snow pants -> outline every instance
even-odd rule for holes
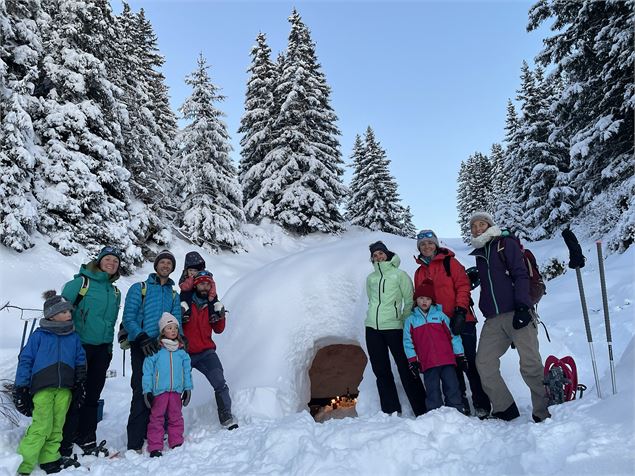
[[[63,438],[60,448],[60,453],[64,456],[71,456],[74,442],[80,445],[96,442],[96,435],[98,402],[106,380],[106,374],[112,358],[112,344],[93,345],[83,344],[87,360],[86,393],[84,404],[78,410],[73,404],[69,408],[63,430]]]
[[[147,431],[148,451],[163,450],[163,437],[165,433],[165,423],[167,419],[168,444],[170,448],[181,445],[184,440],[184,422],[182,414],[182,407],[181,394],[177,392],[165,392],[154,397],[152,404]]]
[[[444,402],[443,396],[445,398],[445,404],[462,411],[463,405],[456,373],[454,365],[444,365],[443,366],[433,367],[424,371],[424,381],[427,394],[426,401],[427,409],[431,410],[442,407]]]
[[[139,344],[134,341],[130,343],[130,351],[132,372],[130,384],[132,389],[132,397],[127,427],[127,436],[128,440],[127,445],[128,449],[138,450],[142,449],[143,444],[147,431],[149,415],[149,411],[144,402],[142,384],[144,355]]]
[[[482,386],[481,379],[476,366],[476,351],[477,345],[476,322],[466,322],[462,328],[461,337],[464,349],[464,355],[468,365],[468,369],[465,373],[469,382],[472,398],[472,402],[475,409],[479,409],[486,410],[489,414],[491,407],[490,401]],[[466,398],[466,385],[463,370],[457,366],[456,369],[460,391],[462,398]]]
[[[18,473],[31,473],[36,464],[50,463],[60,458],[59,450],[62,439],[62,430],[72,396],[70,389],[64,388],[45,388],[35,393],[33,400],[32,422],[18,446],[17,452],[22,456],[23,460],[18,469]]]
[[[201,352],[190,354],[192,368],[194,368],[201,372],[207,379],[214,389],[218,412],[219,420],[221,424],[232,417],[231,410],[231,400],[228,387],[225,380],[222,364],[215,350],[209,349]]]
[[[366,342],[370,363],[377,380],[377,386],[380,399],[381,410],[385,413],[401,412],[401,407],[391,367],[389,356],[389,350],[392,355],[398,370],[401,381],[415,416],[423,415],[426,411],[426,392],[420,377],[416,377],[410,372],[403,345],[403,331],[399,329],[383,330],[376,330],[370,327],[366,327]]]
[[[547,400],[543,380],[543,362],[539,352],[538,331],[536,321],[532,320],[526,327],[516,330],[512,325],[514,311],[500,314],[486,319],[481,334],[476,357],[476,362],[484,390],[490,398],[493,413],[505,411],[514,403],[514,399],[503,379],[500,370],[500,359],[510,347],[513,341],[520,356],[520,374],[530,390],[533,410],[533,414],[541,419],[548,418],[550,414],[547,408]]]

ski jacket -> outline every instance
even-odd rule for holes
[[[120,276],[118,272],[112,276],[100,270],[95,260],[87,264],[83,264],[73,280],[66,283],[62,288],[61,295],[73,304],[78,297],[84,281],[83,277],[88,278],[88,290],[72,313],[75,328],[83,344],[99,345],[107,343],[112,344],[114,337],[114,331],[121,301],[121,293],[113,284]]]
[[[422,371],[439,366],[450,365],[456,365],[456,357],[464,353],[461,336],[452,336],[449,325],[449,319],[442,311],[440,305],[432,305],[429,310],[427,317],[417,305],[404,324],[403,339],[404,350],[409,362],[419,361]]]
[[[378,330],[402,329],[404,320],[411,313],[413,302],[413,284],[407,273],[399,269],[400,259],[395,253],[389,261],[373,263],[374,271],[368,275],[366,282],[366,288],[368,299],[368,308],[365,326]]]
[[[223,333],[227,319],[223,318],[216,322],[210,325],[210,317],[213,310],[213,301],[200,306],[191,298],[188,303],[191,310],[191,315],[189,321],[183,324],[183,333],[188,340],[188,352],[191,354],[202,352],[209,349],[216,350],[216,345],[212,338],[213,331],[218,334]]]
[[[143,393],[151,393],[156,396],[166,392],[176,392],[181,393],[185,390],[192,390],[191,367],[191,360],[187,352],[182,347],[172,352],[162,346],[160,350],[155,354],[144,358],[142,383]]]
[[[531,309],[531,301],[529,297],[529,288],[530,280],[521,248],[512,237],[495,237],[480,248],[473,250],[470,254],[475,256],[481,285],[481,289],[479,301],[479,308],[486,318],[513,311],[520,305],[524,305]],[[505,256],[506,263],[500,255],[502,252]]]
[[[455,257],[455,253],[449,249],[443,248],[438,248],[438,253],[433,257],[429,264],[426,264],[420,256],[414,259],[420,266],[415,272],[414,279],[414,288],[416,289],[424,280],[429,279],[432,281],[435,295],[435,302],[442,306],[442,312],[449,317],[453,317],[455,307],[461,307],[467,310],[466,318],[466,322],[475,322],[476,319],[470,308],[470,297],[471,287],[469,279],[462,264]],[[444,261],[448,259],[450,275],[447,274]]]
[[[145,298],[142,297],[142,288],[141,283],[136,283],[131,286],[126,296],[123,314],[123,325],[128,333],[128,339],[133,342],[141,332],[145,332],[149,337],[158,337],[160,333],[158,323],[163,312],[168,312],[176,318],[181,329],[181,311],[179,295],[173,288],[174,283],[170,278],[163,286],[155,273],[151,273],[145,282],[146,288]]]
[[[50,330],[38,327],[29,338],[26,345],[20,353],[15,380],[15,386],[29,386],[31,395],[44,388],[72,388],[75,383],[75,371],[77,367],[86,365],[86,356],[79,337],[76,331],[66,335],[59,335]]]

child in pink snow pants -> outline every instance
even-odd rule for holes
[[[142,383],[145,404],[151,409],[147,431],[148,450],[151,457],[162,456],[165,418],[167,417],[168,444],[171,449],[183,444],[184,422],[181,410],[183,406],[187,406],[190,400],[192,386],[191,373],[191,360],[184,348],[183,341],[179,335],[178,322],[174,315],[164,312],[159,322],[160,333],[159,340],[161,348],[159,352],[145,358],[143,366],[143,376]]]

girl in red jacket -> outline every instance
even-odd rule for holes
[[[488,396],[483,390],[475,362],[477,342],[476,329],[476,319],[471,310],[470,281],[461,263],[457,260],[453,251],[439,246],[439,241],[434,231],[424,229],[417,234],[417,248],[420,254],[415,259],[419,266],[414,275],[414,285],[415,289],[426,279],[431,280],[437,302],[441,307],[443,313],[450,318],[450,328],[452,333],[461,337],[467,363],[466,373],[469,381],[474,409],[477,416],[483,418],[489,415],[491,406]],[[457,376],[461,391],[464,413],[471,414],[466,394],[466,385],[462,369],[457,366]]]

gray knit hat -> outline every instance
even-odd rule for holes
[[[494,226],[495,224],[492,216],[490,213],[483,211],[476,211],[478,212],[473,213],[471,217],[470,216],[469,224],[470,228],[475,221],[480,220],[486,222],[490,226]]]
[[[433,242],[438,249],[439,245],[440,247],[438,238],[435,233],[431,230],[424,229],[420,231],[417,235],[417,250],[420,250],[420,246],[426,241]]]
[[[55,290],[50,290],[43,293],[43,297],[45,301],[43,308],[43,314],[45,319],[49,319],[57,314],[68,310],[73,311],[73,305],[61,295],[57,295]]]

